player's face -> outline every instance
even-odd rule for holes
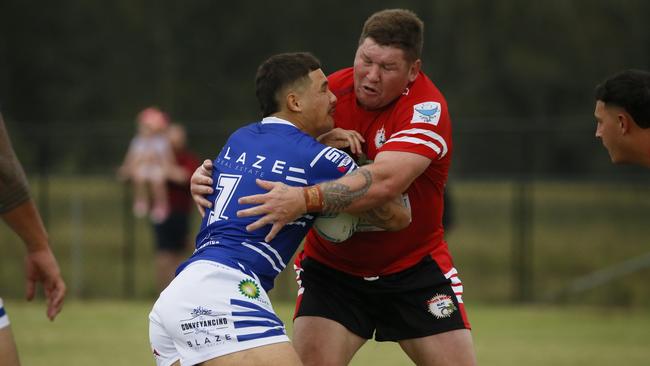
[[[357,50],[354,62],[354,85],[357,101],[365,108],[371,110],[381,108],[389,104],[405,92],[409,83],[415,80],[420,68],[420,60],[410,63],[405,58],[404,51],[396,47],[379,45],[371,38],[366,38]]]
[[[310,126],[310,130],[314,131],[314,136],[318,136],[332,129],[334,125],[333,116],[337,99],[328,86],[328,81],[322,70],[318,69],[308,73],[311,83],[303,94],[302,98],[304,105],[303,112],[306,120]]]
[[[595,136],[600,139],[607,150],[613,163],[619,163],[624,161],[623,152],[621,148],[621,124],[619,120],[621,112],[622,112],[620,108],[614,106],[608,107],[603,101],[597,101],[594,113],[597,125]]]

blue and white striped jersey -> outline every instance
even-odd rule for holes
[[[207,210],[196,239],[196,249],[193,255],[178,268],[177,273],[190,263],[199,260],[209,260],[221,263],[258,277],[263,288],[267,291],[273,287],[274,278],[284,269],[315,220],[314,215],[308,214],[285,226],[271,242],[265,243],[264,238],[270,229],[270,225],[253,232],[246,232],[246,226],[260,217],[237,218],[236,212],[251,206],[238,204],[238,198],[266,192],[255,183],[256,178],[272,181],[279,181],[292,186],[307,186],[338,178],[358,168],[352,158],[344,152],[322,144],[287,121],[269,116],[258,123],[254,123],[239,129],[232,134],[214,161],[213,182],[214,193],[207,198],[213,203],[212,209]]]

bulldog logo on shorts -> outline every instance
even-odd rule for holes
[[[433,297],[427,301],[428,310],[432,315],[438,319],[447,318],[451,316],[453,312],[457,310],[457,309],[451,297],[447,295],[441,294],[437,294]]]

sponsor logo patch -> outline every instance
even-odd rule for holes
[[[443,294],[437,294],[427,301],[428,310],[432,315],[438,319],[449,318],[457,309],[451,297],[447,295]]]
[[[188,319],[181,320],[179,325],[183,334],[196,334],[209,332],[216,329],[228,328],[229,322],[224,313],[216,313],[210,309],[199,306],[199,307],[193,309]]]
[[[231,322],[226,313],[217,312],[204,307],[200,306],[193,309],[190,314],[190,318],[181,320],[179,325],[182,333],[185,337],[185,342],[189,348],[198,349],[205,347],[212,347],[221,345],[227,342],[234,342],[236,337],[228,332],[228,329],[232,328]],[[157,352],[154,348],[154,355],[158,357]]]
[[[417,104],[413,106],[413,115],[411,123],[429,123],[437,126],[441,115],[441,105],[437,102],[430,101]]]
[[[349,168],[349,165],[353,162],[352,158],[347,155],[345,155],[341,161],[339,163],[336,169],[342,173],[346,172]]]
[[[252,299],[258,299],[260,295],[260,291],[258,286],[254,281],[247,279],[245,279],[240,282],[238,286],[239,292],[246,297]]]

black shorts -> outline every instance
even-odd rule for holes
[[[156,249],[160,251],[168,251],[176,253],[181,253],[185,250],[188,237],[189,223],[190,216],[188,213],[178,212],[171,212],[166,220],[158,224],[154,224],[154,231],[155,235]]]
[[[354,334],[366,339],[374,338],[378,341],[397,341],[423,337],[458,329],[470,329],[463,304],[458,302],[454,289],[462,288],[459,279],[454,282],[454,288],[450,279],[446,278],[436,262],[428,256],[415,266],[397,273],[377,278],[366,278],[353,276],[333,269],[311,258],[301,255],[296,260],[298,280],[302,293],[298,299],[295,316],[316,316],[333,320],[341,324]]]

